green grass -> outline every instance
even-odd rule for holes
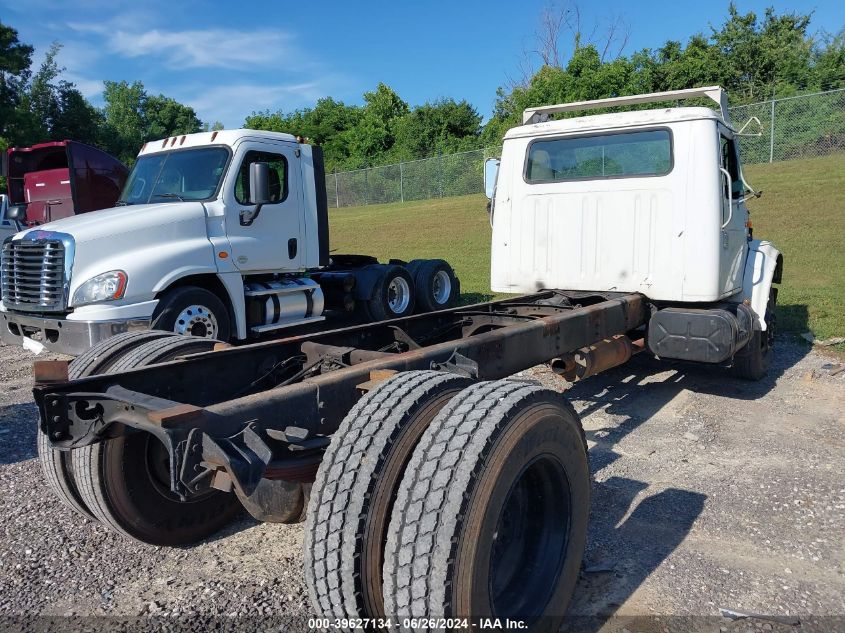
[[[785,254],[784,276],[779,295],[779,329],[803,332],[811,328],[818,338],[845,335],[845,158],[844,154],[829,157],[750,166],[745,171],[750,184],[765,193],[761,199],[749,202],[755,236],[770,240]],[[490,231],[484,196],[473,195],[423,201],[330,210],[332,249],[339,252],[372,254],[380,259],[444,258],[452,264],[461,280],[465,302],[486,300],[493,296],[489,288]]]
[[[845,153],[828,157],[750,166],[745,169],[747,179],[755,189],[763,191],[763,197],[748,203],[756,237],[771,240],[784,254],[784,274],[779,293],[778,325],[779,329],[803,332],[810,328],[819,339],[845,335],[845,205]]]

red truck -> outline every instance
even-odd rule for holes
[[[96,148],[77,141],[64,140],[39,144],[23,148],[14,147],[7,150],[3,158],[2,173],[7,179],[8,206],[27,203],[25,220],[21,224],[25,226],[33,226],[81,213],[113,207],[122,190],[128,175],[128,168],[116,158]],[[13,223],[6,221],[7,226],[0,227],[14,232]],[[5,217],[0,217],[0,225],[4,223]]]

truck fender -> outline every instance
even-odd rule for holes
[[[780,283],[782,274],[783,256],[770,242],[763,240],[751,240],[749,244],[749,249],[744,272],[742,291],[743,301],[749,301],[752,309],[757,317],[755,324],[755,329],[766,330],[765,314],[772,283]]]
[[[373,296],[376,285],[381,278],[388,266],[381,264],[373,264],[349,271],[355,278],[356,281],[354,294],[357,301],[369,301]]]
[[[232,320],[232,332],[239,341],[247,338],[247,331],[244,288],[242,276],[239,272],[223,273],[208,270],[185,269],[177,271],[160,281],[153,290],[158,294],[175,286],[186,284],[204,286],[199,278],[215,278],[222,286],[226,296],[221,298],[230,310],[230,316]],[[197,279],[200,283],[191,284],[192,279]]]

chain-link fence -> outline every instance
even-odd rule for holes
[[[748,164],[814,157],[845,151],[845,88],[827,92],[786,98],[729,108],[732,122],[737,130],[744,128],[740,142],[742,162]],[[352,171],[327,174],[326,181],[329,206],[342,207],[416,200],[483,193],[483,164],[485,159],[499,155],[500,146],[455,154],[440,154],[431,158]]]
[[[747,164],[815,157],[845,151],[845,88],[822,93],[811,94],[740,106],[731,107],[730,113],[734,127],[739,129],[754,116],[759,120],[761,129],[753,122],[746,127],[745,133],[761,132],[758,136],[742,136],[740,143],[742,161]]]

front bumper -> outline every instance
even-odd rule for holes
[[[22,345],[25,337],[35,340],[43,345],[49,351],[75,357],[101,341],[117,334],[129,331],[149,329],[151,320],[147,318],[134,318],[100,321],[68,320],[25,315],[11,312],[0,312],[0,340],[9,345]]]

